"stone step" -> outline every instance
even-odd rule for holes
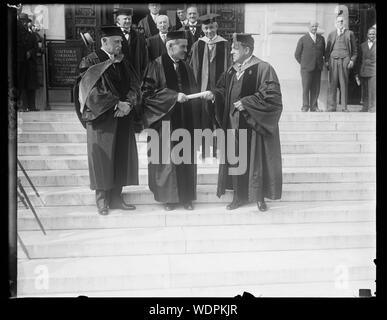
[[[369,131],[374,132],[376,129],[376,125],[375,121],[338,121],[327,120],[323,121],[316,121],[304,122],[302,126],[303,131],[344,131]],[[85,132],[85,130],[79,121],[75,122],[27,122],[19,121],[19,125],[18,127],[23,133],[32,132],[62,132],[66,133],[73,132]],[[293,121],[280,121],[279,125],[280,131],[300,131],[300,124]]]
[[[376,155],[371,153],[345,153],[341,154],[282,154],[282,164],[283,168],[300,167],[304,168],[307,167],[375,167],[376,163]],[[40,156],[19,156],[19,159],[25,170],[88,170],[88,161],[86,155],[74,156],[51,156],[44,155]],[[147,168],[148,161],[144,154],[139,156],[139,168]],[[198,162],[198,166],[211,167],[218,167],[214,159],[210,159],[204,164]]]
[[[286,224],[264,225],[194,226],[162,227],[107,229],[83,230],[63,230],[55,231],[51,230],[45,235],[39,231],[19,231],[19,235],[25,244],[31,259],[38,259],[88,257],[169,254],[212,253],[229,252],[274,251],[336,249],[349,248],[372,248],[376,246],[376,222],[364,222],[348,223],[337,223]]]
[[[52,207],[40,207],[36,208],[38,216],[46,230],[104,229],[125,228],[169,227],[180,226],[211,226],[242,225],[295,224],[355,222],[375,221],[375,201],[322,201],[304,202],[268,201],[269,212],[258,212],[256,205],[252,204],[245,205],[234,211],[226,211],[224,203],[213,204],[209,203],[204,204],[196,203],[194,211],[187,211],[181,207],[177,207],[174,211],[166,212],[160,204],[147,204],[137,205],[137,210],[130,212],[119,210],[111,210],[108,216],[102,217],[96,213],[96,206],[74,206]],[[18,209],[18,231],[24,231],[40,230],[38,225],[30,210],[24,209]]]
[[[359,297],[359,289],[370,289],[374,296],[376,289],[375,279],[353,281],[349,280],[344,282],[336,281],[315,282],[301,283],[280,283],[255,286],[247,284],[240,286],[224,286],[181,288],[170,288],[139,290],[98,291],[82,291],[61,293],[57,293],[29,295],[35,297],[77,297],[81,295],[89,297],[131,297],[135,298],[140,297],[217,297],[231,298],[241,294],[242,296],[244,292],[248,292],[257,297],[312,297],[337,297]],[[18,294],[18,297],[28,297]]]
[[[293,121],[332,121],[359,121],[363,122],[368,121],[375,121],[376,117],[376,113],[370,113],[352,112],[348,113],[338,112],[305,113],[296,111],[297,112],[290,112],[284,111],[281,116],[280,122]],[[18,113],[18,121],[21,122],[43,122],[41,121],[50,122],[79,122],[79,121],[74,110],[67,111],[43,111],[31,113]]]
[[[283,184],[282,201],[312,201],[357,200],[374,200],[376,197],[376,183],[304,183],[300,184]],[[81,205],[95,205],[95,194],[87,187],[39,187],[39,193],[46,206]],[[140,185],[138,186],[128,186],[124,188],[124,200],[129,203],[138,204],[152,204],[156,203],[154,199],[153,194],[146,185]],[[232,193],[229,189],[225,195],[220,198],[216,197],[216,185],[197,185],[197,203],[209,203],[230,202],[232,198]],[[33,205],[38,206],[43,206],[30,187],[25,188]]]
[[[299,154],[322,153],[357,153],[355,152],[365,153],[376,152],[376,142],[322,142],[281,142],[281,150],[282,154]],[[86,143],[18,143],[17,150],[19,156],[30,155],[87,155],[87,147]],[[139,154],[147,152],[147,144],[144,142],[138,142],[137,146]]]
[[[308,168],[294,167],[292,168],[283,168],[283,183],[308,183],[331,182],[376,182],[376,167],[310,167]],[[90,183],[88,170],[33,170],[28,172],[28,175],[35,187],[54,186],[88,186]],[[218,168],[214,167],[206,167],[200,166],[198,169],[197,178],[198,184],[216,184],[218,177]],[[140,185],[144,185],[148,184],[148,171],[145,167],[139,170],[139,181]],[[19,171],[19,176],[24,186],[30,185],[25,176]]]
[[[311,131],[303,131],[280,131],[280,138],[281,142],[290,142],[313,141],[319,142],[336,141],[354,142],[358,141],[365,142],[374,142],[376,139],[376,132],[367,132],[347,131],[343,132],[335,131],[324,131],[311,134]],[[21,132],[18,135],[18,143],[73,143],[86,142],[86,132],[27,132],[29,133]]]
[[[375,279],[375,266],[373,262],[376,254],[375,248],[362,248],[358,249],[345,249],[251,252],[225,253],[182,254],[174,255],[146,255],[111,257],[96,257],[19,260],[18,265],[18,294],[22,295],[72,292],[85,291],[128,290],[172,288],[191,288],[225,286],[260,285],[287,283],[299,284],[313,282],[342,281],[344,275],[346,279],[353,281]],[[45,281],[36,281],[45,277]]]

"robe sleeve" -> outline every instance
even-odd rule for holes
[[[273,134],[276,132],[282,109],[282,99],[279,81],[273,68],[268,64],[261,64],[258,69],[257,77],[261,80],[257,84],[257,91],[252,95],[244,97],[240,100],[245,110],[240,113],[245,117],[247,124],[260,134],[265,136]]]
[[[226,77],[227,71],[222,74],[217,82],[216,87],[216,88],[211,91],[214,94],[215,98],[215,109],[214,107],[215,115],[216,125],[220,127],[222,126],[224,110],[225,108],[226,83]]]
[[[176,104],[178,93],[175,91],[167,88],[164,81],[161,78],[161,66],[156,60],[149,63],[145,71],[145,74],[141,90],[143,97],[143,104],[144,110],[143,117],[146,128],[151,126],[163,118],[167,113],[171,111]]]

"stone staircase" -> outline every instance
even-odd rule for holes
[[[32,213],[19,204],[18,217],[18,231],[28,249],[30,260],[19,247],[18,292],[19,296],[76,296],[81,294],[91,296],[233,296],[248,291],[257,296],[357,296],[359,287],[375,289],[375,268],[373,262],[375,255],[376,139],[375,114],[361,113],[317,113],[285,112],[281,117],[280,128],[283,163],[283,195],[281,201],[268,201],[269,211],[261,214],[253,204],[231,212],[225,212],[224,205],[232,199],[230,192],[220,199],[216,197],[217,163],[211,160],[198,164],[198,199],[191,213],[180,208],[171,212],[165,212],[160,204],[155,202],[147,184],[146,135],[137,135],[141,185],[125,187],[125,200],[138,205],[135,212],[112,210],[109,216],[103,217],[96,214],[94,194],[89,188],[85,131],[72,111],[61,110],[19,114],[18,157],[44,200],[46,207],[37,199],[22,174],[18,174],[27,190],[47,231],[47,237],[41,233]]]

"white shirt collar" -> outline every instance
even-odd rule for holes
[[[103,48],[101,47],[102,50],[108,55],[111,60],[114,60],[114,55],[109,53]]]
[[[342,30],[340,33],[340,29],[337,28],[337,33],[339,36],[342,32],[343,34],[346,29],[344,26]]]
[[[156,20],[157,16],[159,16],[159,14],[155,15],[151,13],[150,14],[151,16],[154,21]]]
[[[176,64],[180,61],[178,61],[176,60],[169,55],[169,52],[168,55],[172,61]]]
[[[188,20],[188,25],[191,25],[189,26],[193,25],[197,25],[198,21],[195,21],[195,23],[190,23]]]
[[[253,55],[252,53],[248,58],[244,60],[244,62],[240,65],[243,66],[245,65],[252,59]]]
[[[318,34],[314,34],[310,32],[309,33],[311,37],[311,38],[315,40],[317,35]]]

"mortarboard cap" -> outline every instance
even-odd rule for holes
[[[186,33],[186,31],[182,30],[180,31],[171,31],[167,33],[166,39],[167,41],[172,40],[181,39],[185,39],[187,38]]]
[[[116,16],[122,15],[131,16],[133,15],[133,9],[131,8],[119,8],[117,9],[113,12]]]
[[[236,42],[241,42],[242,45],[252,48],[254,48],[254,40],[252,36],[253,35],[257,35],[259,34],[247,33],[234,33],[233,36],[233,41]]]
[[[103,37],[118,36],[122,36],[122,33],[121,28],[120,28],[117,26],[106,25],[108,26],[101,26],[100,29],[100,34],[101,38]]]
[[[203,24],[207,25],[208,24],[214,23],[216,20],[215,18],[220,16],[219,14],[215,14],[211,13],[213,14],[209,13],[211,14],[207,14],[199,17],[199,19],[202,23]]]
[[[28,20],[29,19],[28,14],[24,13],[21,13],[19,16],[19,20]]]

